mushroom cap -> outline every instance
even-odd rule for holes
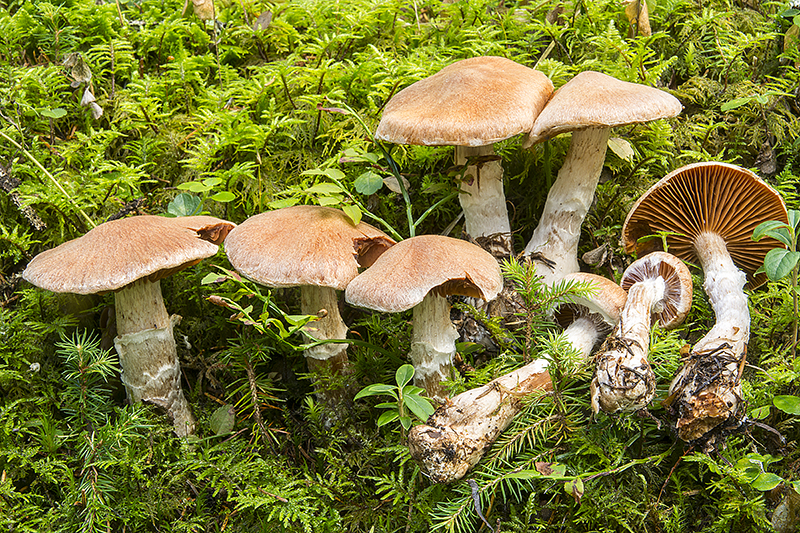
[[[249,218],[232,230],[225,241],[225,247],[228,258],[236,270],[246,277],[262,285],[278,288],[307,285],[343,290],[352,279],[357,276],[359,267],[370,266],[380,254],[394,244],[394,240],[376,228],[363,222],[356,225],[342,211],[327,207],[303,205],[284,208],[259,214]]]
[[[410,309],[422,302],[427,294],[434,291],[440,295],[461,295],[480,298],[486,301],[493,300],[504,286],[498,262],[490,253],[469,242],[439,235],[423,235],[410,238],[400,242],[388,250],[369,268],[354,279],[347,287],[345,294],[346,301],[353,305],[383,312],[395,313]]]
[[[657,251],[649,254],[632,263],[624,273],[620,285],[627,291],[635,283],[662,277],[665,283],[664,299],[660,306],[660,310],[653,315],[653,320],[658,322],[665,330],[676,327],[683,322],[691,307],[692,301],[693,287],[691,275],[685,264],[677,257],[669,253]]]
[[[644,85],[622,81],[602,73],[591,71],[586,71],[578,74],[555,92],[550,100],[538,116],[524,144],[525,148],[563,133],[590,127],[607,128],[671,117],[678,115],[683,107],[679,100],[667,92]]]
[[[695,264],[699,262],[692,243],[703,232],[713,232],[723,238],[734,263],[746,273],[751,288],[761,285],[767,278],[762,274],[754,275],[769,250],[784,245],[769,237],[756,242],[751,238],[756,225],[768,220],[789,221],[786,207],[780,195],[752,172],[732,164],[716,162],[701,162],[684,166],[672,172],[659,181],[638,199],[628,214],[622,231],[626,252],[642,255],[661,248],[661,240],[657,238],[641,242],[642,238],[661,232],[673,232],[679,235],[666,235],[669,252],[683,260]]]
[[[570,304],[562,305],[556,314],[557,321],[563,326],[569,325],[575,318],[575,306],[584,308],[590,314],[599,315],[605,323],[613,327],[618,322],[627,298],[627,292],[613,281],[605,277],[589,273],[578,272],[566,275],[561,281],[588,282],[596,286],[597,290],[592,295],[585,297],[575,297]]]
[[[215,254],[219,244],[234,224],[214,217],[198,216],[172,218],[150,215],[142,215],[104,222],[80,237],[38,254],[28,265],[23,274],[24,279],[37,286],[55,292],[66,292],[80,294],[91,294],[118,290],[139,279],[147,277],[151,281],[158,280]]]
[[[399,144],[479,146],[491,144],[531,130],[536,117],[545,105],[553,90],[552,82],[542,73],[501,57],[481,56],[452,63],[433,75],[412,84],[396,94],[386,105],[375,135],[377,139]]]

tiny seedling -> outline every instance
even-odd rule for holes
[[[354,398],[357,399],[370,396],[389,395],[393,397],[394,401],[380,403],[375,407],[389,409],[378,418],[377,425],[381,427],[399,419],[403,429],[407,431],[412,425],[412,414],[416,416],[419,420],[424,421],[434,413],[435,409],[424,395],[425,390],[410,384],[414,374],[414,369],[412,365],[404,364],[396,372],[396,385],[384,384],[372,384],[362,389]]]
[[[757,273],[764,272],[770,280],[776,281],[790,275],[791,292],[794,312],[792,346],[792,356],[796,355],[796,349],[798,337],[798,270],[800,266],[800,251],[798,251],[798,232],[800,224],[800,210],[789,209],[788,214],[788,223],[774,220],[763,222],[755,228],[752,239],[758,241],[765,237],[773,238],[784,244],[786,248],[774,248],[766,254],[762,267],[758,269]]]

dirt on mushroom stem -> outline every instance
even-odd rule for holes
[[[677,416],[676,427],[680,438],[685,441],[694,441],[700,439],[706,443],[714,442],[713,431],[727,421],[729,426],[743,419],[742,404],[741,374],[745,364],[750,325],[750,316],[743,288],[746,282],[746,275],[735,266],[721,237],[715,233],[703,232],[695,240],[694,247],[703,267],[705,277],[704,288],[716,315],[716,323],[708,333],[696,344],[671,384],[666,404]]]

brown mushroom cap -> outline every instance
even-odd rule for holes
[[[218,243],[234,224],[209,216],[199,216],[171,218],[149,215],[142,215],[104,222],[82,236],[39,254],[28,265],[23,274],[24,279],[37,286],[55,292],[90,294],[118,290],[139,279],[147,277],[152,282],[194,264],[218,252]]]
[[[584,307],[590,314],[598,314],[606,324],[613,327],[618,321],[627,298],[627,292],[613,281],[605,277],[589,273],[579,272],[566,275],[561,281],[588,282],[597,288],[591,296],[574,298],[572,304],[562,305],[556,314],[556,321],[564,327],[568,326],[575,318],[574,306]]]
[[[482,56],[455,62],[433,75],[417,82],[397,93],[387,104],[375,134],[377,139],[399,144],[481,146],[491,144],[530,130],[536,117],[545,105],[553,90],[553,84],[544,74],[502,57]]]
[[[665,252],[653,252],[632,263],[624,273],[620,285],[626,292],[635,283],[651,279],[663,278],[665,282],[665,292],[660,311],[654,314],[653,318],[666,330],[681,324],[691,308],[693,289],[691,274],[686,266],[680,259],[673,255]]]
[[[410,238],[400,242],[388,250],[369,268],[353,280],[346,289],[346,301],[353,305],[383,312],[395,313],[411,309],[422,301],[429,292],[435,291],[440,295],[461,295],[479,298],[488,301],[494,299],[499,293],[503,285],[500,269],[496,259],[486,251],[469,242],[439,235],[423,235]]]
[[[340,210],[317,206],[294,206],[260,214],[249,218],[230,232],[225,242],[226,253],[231,263],[238,272],[260,284],[271,287],[289,287],[307,285],[343,290],[358,273],[358,268],[371,265],[380,254],[394,244],[394,240],[376,228],[363,222],[356,225]]]
[[[559,134],[589,127],[612,127],[672,117],[680,113],[683,106],[675,97],[664,91],[644,85],[622,81],[598,72],[586,71],[580,73],[555,92],[536,120],[524,145],[526,147],[553,137]]]
[[[685,261],[697,264],[699,260],[694,250],[694,240],[703,232],[713,232],[723,238],[734,263],[746,273],[751,287],[761,285],[766,279],[763,274],[754,277],[755,271],[761,266],[768,251],[783,245],[770,237],[755,242],[751,239],[755,227],[767,220],[789,221],[786,207],[780,195],[751,171],[731,164],[715,162],[702,162],[684,166],[672,172],[652,186],[636,203],[628,214],[622,230],[626,252],[642,255],[661,248],[661,239],[656,238],[640,242],[642,238],[661,232],[674,232],[680,235],[666,235],[669,252]]]

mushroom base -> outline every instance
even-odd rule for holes
[[[483,386],[465,392],[453,398],[439,408],[428,420],[426,424],[413,427],[409,432],[408,443],[412,457],[421,465],[424,472],[435,483],[446,483],[459,479],[481,459],[500,433],[508,427],[523,405],[523,399],[532,392],[550,390],[552,386],[547,368],[548,360],[539,359],[515,371],[494,380]]]
[[[728,343],[722,342],[715,347],[711,347],[690,353],[687,360],[670,386],[670,394],[667,401],[670,407],[677,415],[676,427],[679,438],[687,442],[703,438],[710,432],[730,419],[737,420],[742,414],[739,408],[741,401],[741,391],[740,374],[745,362],[746,350],[739,353],[732,349]]]
[[[595,374],[591,384],[591,402],[595,415],[601,409],[607,413],[638,410],[647,406],[655,395],[656,379],[648,360],[651,318],[651,314],[664,298],[665,286],[663,278],[659,278],[638,282],[631,286],[620,321],[595,357],[596,367]]]
[[[704,272],[704,289],[715,312],[716,322],[712,329],[696,344],[671,384],[667,404],[678,417],[676,425],[679,437],[686,442],[708,437],[710,432],[727,421],[737,423],[743,417],[742,408],[741,374],[745,364],[750,322],[747,298],[743,291],[746,280],[745,274],[736,268],[721,237],[713,233],[703,232],[695,239],[694,248],[701,262]]]
[[[181,318],[173,315],[170,324],[164,328],[146,330],[117,336],[114,341],[122,368],[121,377],[131,402],[146,401],[165,409],[173,421],[176,434],[181,437],[193,434],[195,429],[195,421],[181,388],[181,375],[173,333],[173,326]]]

